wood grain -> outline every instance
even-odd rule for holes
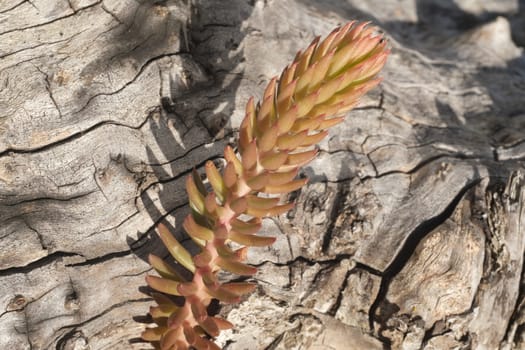
[[[525,111],[524,4],[519,0],[463,1],[335,1],[305,0],[301,1],[101,0],[7,0],[0,2],[0,306],[0,349],[151,349],[139,339],[151,300],[143,278],[150,268],[146,261],[148,253],[168,257],[153,229],[161,220],[167,222],[181,241],[188,243],[179,226],[188,209],[183,180],[195,165],[199,170],[208,159],[219,162],[224,145],[234,142],[248,96],[261,96],[265,84],[317,35],[326,35],[332,28],[351,19],[372,20],[387,32],[392,52],[380,84],[320,146],[320,156],[300,173],[310,178],[309,185],[294,195],[298,203],[292,212],[264,223],[262,234],[278,236],[274,247],[251,249],[248,261],[259,266],[257,291],[240,304],[223,306],[219,312],[236,324],[236,329],[222,333],[217,342],[228,350],[261,349],[521,349],[525,347],[525,296],[523,292]]]

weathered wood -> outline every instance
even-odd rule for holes
[[[148,321],[146,315],[151,301],[144,283],[148,253],[168,256],[152,229],[166,219],[179,239],[185,240],[179,225],[187,211],[184,179],[194,166],[200,168],[206,160],[218,160],[225,145],[233,141],[249,95],[261,96],[264,86],[316,35],[325,35],[334,27],[351,19],[371,19],[386,30],[393,51],[383,75],[385,80],[320,146],[320,156],[301,172],[311,180],[297,195],[297,207],[290,213],[264,223],[263,234],[278,236],[275,246],[250,250],[248,261],[259,266],[257,291],[238,305],[223,306],[220,312],[237,326],[216,339],[226,349],[520,349],[525,347],[525,298],[523,280],[524,235],[525,59],[523,55],[525,3],[519,0],[461,1],[306,0],[302,1],[100,0],[5,0],[0,2],[0,285],[0,349],[150,349],[137,338]]]

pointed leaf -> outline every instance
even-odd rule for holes
[[[210,241],[213,239],[214,235],[212,230],[208,228],[201,226],[197,224],[192,215],[187,215],[183,223],[183,226],[185,230],[190,236],[195,237],[202,240]]]
[[[288,156],[288,154],[284,152],[272,152],[272,153],[265,155],[260,161],[260,163],[264,169],[269,170],[276,170],[280,168],[287,160]]]
[[[302,131],[309,130],[315,130],[319,125],[325,118],[325,115],[321,115],[314,118],[309,118],[307,117],[296,120],[292,128],[292,131],[298,133]]]
[[[230,161],[227,164],[224,171],[224,182],[226,187],[231,189],[237,182],[238,178],[238,177],[236,172],[234,163]]]
[[[248,251],[248,247],[242,247],[234,251],[234,257],[231,258],[231,260],[234,260],[240,262],[245,261],[247,257]]]
[[[323,57],[326,53],[335,49],[337,45],[348,31],[353,25],[356,22],[354,21],[347,23],[343,28],[339,27],[333,30],[319,45],[314,55],[314,59],[318,61],[322,55]]]
[[[217,169],[215,165],[212,161],[207,161],[205,165],[205,169],[208,180],[217,196],[222,203],[225,199],[226,191],[226,187],[222,177]]]
[[[298,179],[282,185],[267,185],[263,190],[263,192],[270,194],[282,194],[292,192],[302,187],[306,184],[308,180],[306,179]]]
[[[297,63],[295,62],[284,69],[280,79],[279,80],[279,89],[283,91],[283,88],[292,82],[296,76],[295,73],[297,67]]]
[[[230,260],[219,256],[216,260],[216,264],[223,269],[230,272],[240,275],[251,275],[255,274],[258,270],[254,267],[235,261]]]
[[[335,117],[337,118],[332,118],[324,120],[317,128],[317,130],[324,130],[332,127],[344,121],[345,118],[343,117]]]
[[[228,162],[232,162],[235,170],[236,175],[237,174],[242,174],[243,172],[242,164],[231,147],[229,145],[225,147],[224,152],[224,156],[227,161]]]
[[[205,199],[205,208],[207,213],[212,214],[211,216],[215,216],[218,208],[216,194],[213,192],[209,192]]]
[[[298,110],[298,116],[301,117],[306,116],[311,109],[316,105],[319,95],[319,90],[312,92],[305,97],[300,100],[297,104],[299,109]]]
[[[257,114],[257,121],[258,125],[271,125],[272,120],[274,119],[275,113],[274,106],[275,98],[275,94],[276,78],[273,78],[268,85],[265,92],[262,105],[260,107]],[[265,129],[261,129],[261,133],[268,129],[264,128]]]
[[[163,308],[156,306],[158,307],[150,307],[149,314],[155,319],[162,318],[166,318],[170,316],[173,312],[177,310],[178,309],[174,309],[171,311],[166,310],[168,309]]]
[[[277,237],[271,237],[254,235],[250,234],[243,234],[232,230],[229,237],[231,240],[239,244],[247,246],[258,247],[271,246],[275,241]]]
[[[212,289],[211,288],[207,288],[207,293],[214,298],[225,303],[231,304],[232,303],[237,303],[240,301],[240,297],[238,295],[231,292],[220,287]]]
[[[227,330],[233,328],[233,324],[226,320],[222,318],[216,317],[211,317],[209,318],[213,319],[217,326],[220,330]]]
[[[257,158],[258,154],[257,147],[255,140],[248,144],[242,154],[242,164],[244,169],[249,170],[253,168],[257,163]]]
[[[333,49],[319,61],[311,79],[308,89],[308,91],[312,91],[318,88],[321,83],[327,76],[328,69],[335,53],[335,49]]]
[[[261,153],[264,153],[269,151],[273,149],[276,143],[276,142],[278,135],[279,129],[278,131],[278,126],[276,125],[265,132],[257,141],[258,146]]]
[[[297,77],[301,76],[306,70],[310,63],[310,59],[320,39],[320,37],[316,37],[302,55],[299,56],[299,59],[295,75]]]
[[[181,282],[185,281],[185,279],[171,266],[158,256],[149,253],[148,259],[149,263],[162,277],[176,281]]]
[[[235,253],[231,248],[226,245],[219,245],[221,246],[217,246],[216,248],[218,255],[226,259],[236,259],[236,257]]]
[[[262,225],[261,220],[259,219],[252,219],[249,221],[245,222],[235,218],[230,223],[233,229],[234,230],[240,233],[245,234],[252,234],[257,232],[261,229]]]
[[[247,203],[246,198],[242,197],[241,197],[234,200],[230,203],[230,207],[236,214],[240,214],[245,212],[247,208]]]
[[[346,75],[344,74],[325,83],[320,85],[319,92],[317,100],[317,104],[321,104],[328,100],[341,90],[347,86],[343,85]]]
[[[308,88],[311,81],[314,75],[314,73],[317,68],[318,63],[313,63],[303,74],[298,77],[298,81],[296,87],[295,97],[298,99],[302,98],[308,91],[307,87]]]
[[[248,178],[246,182],[247,185],[252,189],[256,191],[260,190],[261,189],[265,186],[267,185],[269,179],[267,171],[262,173],[254,177]]]
[[[303,138],[303,142],[298,146],[302,147],[306,147],[315,145],[319,143],[328,135],[328,131],[322,131],[315,134],[309,135]]]
[[[259,197],[256,195],[247,195],[246,198],[248,207],[254,208],[257,209],[268,209],[273,207],[277,205],[280,199],[278,198],[271,198]]]
[[[180,282],[178,282],[150,275],[146,275],[146,281],[149,286],[154,289],[161,292],[172,295],[181,296],[177,288]]]
[[[188,195],[191,207],[200,214],[204,214],[205,212],[204,196],[198,189],[193,176],[188,176],[186,183],[186,188]]]
[[[205,332],[209,335],[213,337],[217,337],[219,335],[220,331],[217,325],[212,318],[208,317],[206,317],[203,321],[199,322],[199,324]]]
[[[258,285],[254,283],[242,282],[232,282],[230,283],[224,284],[223,283],[222,288],[240,296],[251,293],[254,291],[257,286]]]
[[[311,161],[317,155],[318,151],[316,150],[312,150],[308,151],[298,153],[290,154],[289,153],[288,158],[286,164],[288,165],[301,166]]]
[[[287,212],[294,207],[294,203],[287,203],[287,204],[275,206],[271,208],[267,209],[263,209],[249,208],[246,213],[249,215],[256,217],[268,217],[281,215],[283,213]]]
[[[272,208],[268,209],[266,216],[277,216],[287,212],[293,208],[295,204],[294,202],[292,202],[285,204],[276,206]]]
[[[202,195],[205,196],[207,193],[206,189],[199,174],[195,168],[193,168],[192,171],[192,177],[194,181],[197,188]]]
[[[155,327],[153,328],[146,328],[143,332],[141,336],[142,339],[149,342],[160,341],[160,340],[162,336],[168,329],[167,327]]]
[[[241,150],[244,150],[253,140],[255,136],[255,130],[254,130],[256,122],[255,106],[253,97],[251,97],[248,102],[246,106],[246,113],[239,130],[239,145]]]
[[[296,133],[291,133],[280,136],[279,137],[277,141],[277,144],[280,150],[294,150],[300,146],[304,141],[303,140],[307,137],[308,133],[308,130],[303,130],[303,131]]]
[[[269,174],[269,178],[268,185],[281,185],[289,182],[293,180],[297,176],[299,169],[300,168],[296,168],[289,171],[283,172],[277,172],[271,173]]]
[[[293,101],[293,94],[294,94],[298,79],[295,79],[289,84],[280,88],[277,97],[277,111],[280,119],[283,115],[291,106]]]
[[[291,130],[292,127],[296,121],[298,116],[299,116],[299,107],[297,104],[293,106],[283,114],[281,115],[280,116],[277,122],[277,126],[279,130],[279,134],[281,135],[286,133]]]
[[[158,227],[158,233],[161,239],[168,250],[173,257],[182,265],[191,272],[195,272],[195,267],[193,263],[191,255],[173,236],[166,227],[161,223]]]

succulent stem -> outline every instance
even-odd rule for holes
[[[389,52],[386,41],[376,28],[366,23],[351,22],[344,26],[337,28],[322,41],[317,37],[303,53],[299,52],[294,60],[282,73],[279,79],[275,76],[268,85],[261,102],[255,104],[253,97],[247,103],[246,114],[239,131],[239,155],[228,145],[224,152],[226,165],[222,173],[209,161],[204,168],[212,191],[208,190],[196,172],[188,177],[186,187],[192,212],[183,223],[184,229],[202,251],[193,257],[171,234],[163,224],[158,227],[159,235],[175,260],[193,274],[192,281],[185,281],[174,269],[159,258],[151,256],[149,261],[161,277],[147,276],[146,281],[151,288],[161,293],[184,297],[183,306],[177,305],[172,299],[161,294],[153,294],[158,306],[151,309],[150,314],[158,327],[145,329],[142,337],[161,350],[220,349],[212,340],[222,330],[233,327],[228,321],[209,315],[207,309],[213,298],[227,304],[239,302],[242,296],[252,292],[256,285],[249,283],[220,283],[216,275],[221,269],[240,275],[250,276],[256,273],[256,268],[245,264],[247,248],[271,245],[276,238],[256,235],[261,226],[262,218],[279,215],[293,208],[293,203],[280,202],[285,195],[304,186],[307,180],[295,178],[300,168],[312,160],[318,152],[313,147],[327,135],[326,129],[344,121],[343,116],[356,105],[360,97],[381,82],[376,76],[385,63]]]

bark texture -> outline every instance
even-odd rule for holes
[[[263,232],[279,237],[274,247],[250,250],[249,261],[259,267],[257,292],[238,305],[223,306],[219,311],[237,326],[233,331],[224,332],[217,341],[225,349],[521,349],[525,348],[525,296],[523,263],[525,244],[525,57],[525,2],[521,0],[369,0],[230,0],[111,0],[5,0],[0,3],[0,349],[150,349],[137,338],[148,321],[146,314],[151,301],[143,278],[150,269],[145,260],[149,252],[168,257],[153,229],[158,222],[167,221],[182,242],[186,239],[180,227],[188,206],[183,183],[191,168],[219,158],[225,144],[233,142],[249,96],[260,96],[266,83],[314,38],[351,19],[372,20],[387,31],[393,51],[383,75],[385,80],[320,147],[320,156],[302,172],[312,180],[297,196],[297,207],[287,215],[265,222]]]

